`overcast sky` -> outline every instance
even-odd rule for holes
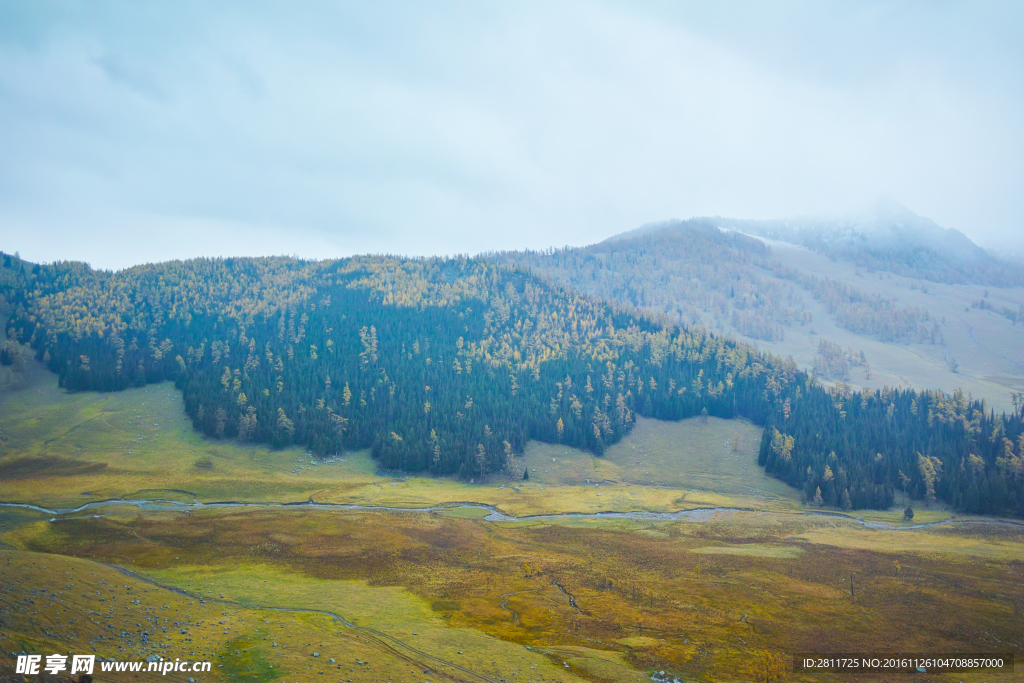
[[[590,243],[650,221],[706,215],[758,218],[857,211],[885,195],[986,245],[1024,244],[1024,3],[864,2],[474,2],[53,2],[0,2],[0,249],[34,260],[77,259],[108,268],[189,256],[293,253],[318,258],[368,252],[431,254]]]

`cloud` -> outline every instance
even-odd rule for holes
[[[1021,210],[1021,43],[1009,28],[1021,10],[1008,6],[859,4],[855,6],[730,4],[468,3],[343,4],[34,4],[0,13],[0,242],[32,259],[82,258],[107,268],[194,254],[290,253],[330,257],[365,251],[422,254],[588,243],[651,220],[707,214],[759,217],[854,210],[884,194],[988,244],[1016,235]]]

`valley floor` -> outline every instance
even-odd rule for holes
[[[673,424],[641,419],[633,433],[601,458],[554,444],[531,444],[517,465],[530,474],[469,483],[377,473],[367,453],[349,453],[319,461],[299,450],[273,451],[204,439],[192,431],[173,386],[158,385],[116,394],[64,394],[51,376],[31,369],[20,385],[0,396],[0,501],[10,504],[0,508],[0,652],[97,654],[105,658],[140,659],[153,655],[213,661],[211,674],[167,674],[168,680],[415,681],[760,681],[776,670],[788,681],[845,681],[844,677],[789,672],[793,652],[1013,652],[1024,658],[1024,527],[1010,520],[959,518],[942,509],[918,510],[912,525],[902,521],[902,511],[825,515],[801,505],[796,491],[764,475],[755,463],[761,430],[748,422],[695,419]],[[389,510],[301,505],[237,507],[207,505],[219,501],[306,503],[401,507]],[[935,676],[940,681],[1022,680],[988,673]],[[688,510],[693,514],[613,516],[608,512],[671,513]],[[0,671],[14,663],[8,654],[0,658]]]

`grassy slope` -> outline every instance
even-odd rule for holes
[[[326,502],[415,507],[461,500],[493,504],[514,515],[572,511],[643,510],[663,511],[706,506],[772,506],[791,508],[797,503],[794,490],[764,475],[755,462],[761,429],[744,421],[694,420],[672,423],[641,419],[634,432],[600,459],[582,451],[552,444],[530,443],[519,467],[531,467],[531,481],[500,477],[473,484],[438,478],[380,476],[367,452],[353,452],[321,463],[297,449],[279,451],[212,440],[195,433],[183,412],[179,393],[169,383],[109,394],[67,393],[57,387],[55,377],[31,363],[22,386],[0,397],[0,500],[72,508],[85,502],[115,498],[162,498],[210,501]],[[738,451],[728,445],[738,439]]]
[[[0,549],[0,608],[6,613],[0,643],[3,652],[96,654],[105,658],[139,661],[152,654],[214,663],[210,674],[168,672],[166,680],[183,682],[192,677],[201,681],[304,680],[323,674],[358,681],[419,681],[425,666],[445,671],[445,665],[407,650],[393,648],[357,630],[345,628],[325,614],[244,607],[242,603],[355,613],[384,627],[437,656],[450,656],[453,663],[493,673],[495,658],[515,658],[554,681],[577,681],[581,679],[556,667],[549,659],[471,629],[451,630],[426,604],[399,588],[369,588],[362,582],[322,582],[256,565],[218,576],[214,591],[204,590],[201,576],[189,571],[154,573],[153,579],[180,583],[190,596],[158,587],[99,564],[74,558]],[[100,674],[97,667],[96,680],[137,680],[137,674]],[[150,633],[148,643],[139,636],[144,629]],[[0,671],[7,670],[7,658],[0,660]],[[410,635],[418,628],[422,637]]]
[[[992,304],[997,308],[1006,306],[1015,310],[1024,300],[1024,288],[1002,288],[967,285],[947,285],[888,274],[859,272],[853,264],[830,261],[827,257],[799,246],[770,241],[773,259],[816,276],[834,279],[866,292],[897,299],[900,306],[911,305],[927,309],[940,323],[947,348],[929,343],[885,342],[839,328],[823,306],[795,284],[780,280],[785,286],[795,288],[814,315],[813,324],[785,328],[785,340],[778,342],[751,340],[738,333],[723,318],[721,330],[781,356],[791,356],[803,367],[812,368],[819,339],[824,338],[848,348],[864,351],[873,370],[869,380],[860,367],[851,371],[850,384],[878,388],[888,385],[954,391],[959,388],[986,399],[996,410],[1010,410],[1010,392],[1024,391],[1024,324],[1015,324],[994,312],[970,308],[971,302],[982,299],[987,290]],[[952,373],[946,361],[949,355],[959,362],[959,373]],[[767,271],[758,271],[762,277],[775,277]]]

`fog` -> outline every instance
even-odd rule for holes
[[[1024,143],[1024,6],[1019,3],[552,3],[173,3],[35,2],[0,4],[0,247],[33,260],[77,259],[108,268],[196,255],[292,254],[319,258],[365,252],[432,254],[590,243],[652,221],[703,215],[761,218],[857,212],[884,195],[987,246],[1024,247]]]

